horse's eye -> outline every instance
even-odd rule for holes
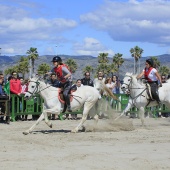
[[[31,87],[34,88],[34,86]]]
[[[127,80],[130,81],[130,79]]]

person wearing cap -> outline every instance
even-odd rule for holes
[[[66,65],[62,63],[62,59],[58,56],[54,56],[52,61],[54,66],[54,67],[51,71],[52,73],[55,72],[57,76],[57,79],[60,83],[60,87],[64,88],[63,89],[63,93],[64,99],[66,103],[67,107],[67,111],[70,112],[72,112],[70,102],[70,97],[69,93],[72,85],[72,73],[71,73]],[[66,109],[66,106],[63,110],[64,113]]]
[[[147,59],[145,63],[145,68],[137,77],[137,79],[139,79],[143,76],[144,76],[151,88],[151,91],[153,99],[155,99],[158,103],[159,106],[161,103],[160,98],[159,100],[158,89],[158,80],[160,84],[159,86],[162,87],[162,81],[160,76],[157,70],[154,68],[153,67],[154,64],[152,59]]]

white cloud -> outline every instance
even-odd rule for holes
[[[2,5],[0,7],[0,38],[1,36],[0,43],[0,47],[3,49],[4,53],[12,53],[12,50],[8,50],[9,46],[10,45],[14,50],[14,52],[19,51],[24,54],[25,54],[25,50],[28,49],[34,44],[39,41],[42,41],[48,43],[57,42],[58,40],[62,41],[61,39],[63,31],[69,30],[77,26],[77,22],[71,19],[57,18],[51,18],[35,17],[31,17],[29,13],[25,10],[15,7],[14,7]],[[7,47],[6,43],[7,45],[8,43],[8,49]],[[64,38],[63,36],[63,40],[64,42]]]
[[[96,58],[99,54],[100,53],[109,53],[109,55],[113,56],[114,54],[115,53],[111,50],[107,49],[108,48],[103,45],[102,44],[101,42],[94,38],[89,37],[85,37],[87,38],[84,38],[83,43],[78,43],[78,42],[73,45],[73,50],[76,55],[89,55],[96,56]]]
[[[170,11],[169,13],[170,5],[170,1],[162,0],[143,0],[142,2],[135,0],[130,0],[127,2],[117,2],[108,0],[99,8],[95,11],[80,16],[81,22],[89,23],[93,28],[107,32],[111,36],[113,40],[120,41],[142,42],[146,42],[160,44],[164,44],[169,45],[170,43],[169,39],[170,33],[169,29],[170,27]]]

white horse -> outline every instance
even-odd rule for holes
[[[39,118],[33,126],[24,132],[22,133],[27,134],[28,134],[32,132],[36,125],[38,125],[41,120],[45,119],[45,123],[50,127],[52,128],[52,124],[50,120],[48,120],[48,114],[55,114],[59,115],[62,110],[63,106],[58,97],[60,88],[56,88],[49,85],[44,82],[39,80],[39,78],[35,78],[35,77],[30,80],[30,82],[28,87],[28,91],[25,95],[25,99],[30,97],[36,93],[39,93],[40,95],[44,100],[43,112],[42,113]],[[76,128],[71,131],[73,132],[77,132],[86,120],[89,112],[91,108],[95,105],[100,97],[100,95],[98,91],[94,88],[89,86],[83,86],[79,88],[76,91],[72,93],[73,99],[71,102],[71,107],[73,111],[75,111],[83,107],[83,115],[81,121]],[[94,117],[95,118],[97,124],[98,118],[97,113]]]
[[[129,94],[129,101],[127,106],[125,109],[117,119],[125,114],[131,108],[134,106],[138,108],[142,124],[143,126],[144,122],[144,109],[146,106],[150,106],[149,107],[158,105],[157,101],[153,101],[149,102],[148,100],[147,90],[146,84],[142,83],[142,82],[137,80],[136,75],[134,75],[131,73],[126,73],[125,77],[124,77],[122,86],[121,87],[122,91]],[[170,107],[170,90],[169,92],[170,81],[166,82],[168,83],[163,83],[163,86],[159,88],[159,97],[162,103],[166,105],[169,109]]]

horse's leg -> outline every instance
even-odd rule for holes
[[[43,120],[44,118],[44,114],[42,113],[36,122],[32,127],[22,133],[26,135],[32,132],[35,127],[36,126],[40,123],[39,122]]]
[[[82,118],[80,122],[76,128],[71,131],[72,132],[77,133],[75,132],[79,132],[78,131],[82,126],[83,124],[87,119],[88,114],[90,110],[93,106],[93,103],[87,102],[84,104],[84,108]]]
[[[144,125],[144,110],[145,112],[144,107],[140,107],[139,110],[139,116],[141,120],[142,126]]]
[[[128,111],[130,110],[130,109],[133,105],[132,104],[132,100],[130,98],[128,104],[126,107],[120,115],[116,118],[114,119],[117,120],[121,117]]]
[[[98,120],[99,120],[99,116],[96,114],[94,117],[94,121],[95,125],[94,123],[94,129],[93,129],[94,131],[97,126]]]
[[[48,116],[47,111],[44,111],[44,116],[45,122],[51,129],[52,127],[52,123],[48,118]]]

